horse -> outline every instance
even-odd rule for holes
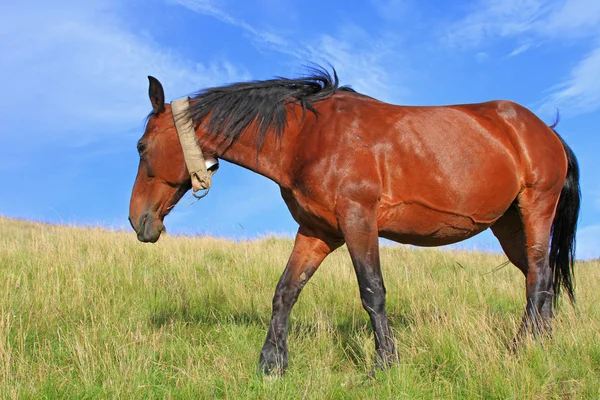
[[[514,341],[550,333],[553,311],[562,287],[574,302],[573,272],[576,228],[580,204],[579,167],[574,153],[554,129],[524,107],[508,100],[445,106],[401,106],[388,104],[340,85],[337,74],[316,66],[307,75],[294,79],[279,77],[270,80],[243,82],[204,90],[166,105],[163,87],[157,79],[149,76],[149,97],[153,108],[137,146],[140,162],[131,197],[129,221],[141,242],[156,242],[164,228],[163,219],[187,191],[209,189],[220,158],[263,175],[278,184],[286,205],[299,226],[291,254],[274,293],[270,323],[258,363],[261,374],[282,374],[288,366],[287,333],[289,315],[303,288],[329,253],[346,243],[357,278],[362,304],[369,316],[374,336],[376,366],[384,368],[398,361],[398,354],[388,321],[379,252],[379,237],[417,246],[438,246],[459,242],[490,228],[510,261],[525,275],[526,301],[525,312]]]

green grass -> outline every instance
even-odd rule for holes
[[[353,270],[345,248],[332,254],[306,287],[292,313],[289,341],[290,366],[283,379],[256,376],[259,355],[269,321],[271,297],[293,243],[287,239],[269,239],[237,243],[211,238],[164,237],[155,245],[140,244],[131,233],[38,224],[0,218],[0,396],[4,398],[271,398],[542,399],[600,399],[600,262],[578,263],[576,268],[578,304],[575,311],[565,300],[558,312],[552,340],[528,344],[515,356],[508,349],[521,318],[524,304],[524,278],[513,265],[488,274],[506,258],[482,253],[411,249],[404,247],[382,247],[382,259],[391,324],[401,356],[401,364],[367,379],[373,361],[374,345],[367,315],[362,309]]]

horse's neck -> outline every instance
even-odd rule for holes
[[[244,131],[232,146],[211,146],[214,153],[217,157],[243,167],[264,176],[281,185],[286,186],[290,184],[289,170],[292,165],[296,147],[298,143],[297,139],[304,123],[303,112],[301,107],[295,104],[289,104],[287,116],[288,123],[280,139],[272,129],[267,130],[264,142],[259,150],[256,140],[256,132]],[[254,128],[248,126],[248,131]]]
[[[274,132],[267,132],[268,136],[261,148],[257,152],[257,145],[255,141],[254,135],[244,132],[238,140],[232,145],[222,150],[216,150],[217,157],[255,172],[266,177],[279,184],[285,181],[284,161],[284,157],[281,151],[285,135],[281,142],[276,138]]]

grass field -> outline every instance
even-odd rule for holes
[[[307,286],[292,313],[289,342],[290,364],[284,378],[268,378],[255,375],[259,356],[269,322],[271,297],[292,245],[291,239],[269,239],[237,243],[211,238],[163,237],[155,246],[138,243],[133,233],[47,225],[0,218],[0,397],[5,398],[272,398],[543,399],[599,399],[600,391],[600,262],[579,263],[576,268],[578,301],[576,310],[564,299],[558,313],[552,341],[529,343],[515,356],[508,349],[520,321],[524,304],[524,278],[513,265],[491,272],[505,257],[478,253],[383,247],[382,258],[391,323],[401,356],[401,364],[367,379],[373,360],[374,347],[367,314],[363,311],[347,250],[341,249],[332,254]]]

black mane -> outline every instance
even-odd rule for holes
[[[261,148],[269,128],[273,128],[278,138],[282,136],[287,121],[286,104],[293,103],[299,104],[302,108],[304,117],[307,109],[317,115],[312,103],[329,98],[339,90],[348,91],[355,91],[348,87],[339,87],[339,82],[335,69],[333,69],[333,76],[322,67],[310,68],[310,75],[295,79],[279,77],[269,80],[236,83],[225,86],[205,89],[195,94],[192,98],[193,102],[190,106],[190,114],[195,126],[203,125],[206,132],[209,136],[218,137],[230,145],[236,141],[244,130],[254,121],[256,137],[257,148]]]

